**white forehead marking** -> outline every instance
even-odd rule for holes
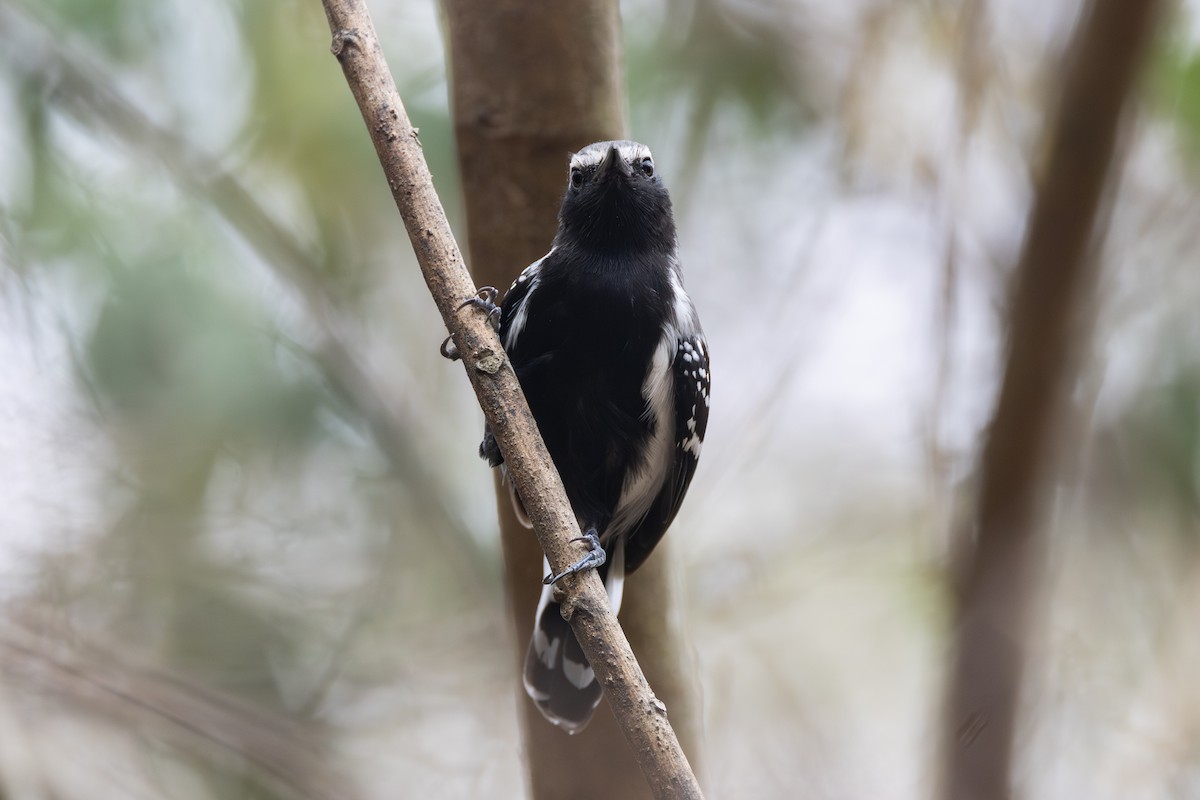
[[[625,162],[632,163],[647,158],[652,158],[651,151],[646,145],[631,141],[617,141],[595,143],[584,148],[572,156],[570,164],[571,169],[584,168],[597,165],[601,162],[612,146],[616,146],[621,157]]]

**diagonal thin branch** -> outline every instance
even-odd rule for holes
[[[540,542],[554,570],[561,570],[579,555],[569,541],[579,533],[577,523],[513,371],[485,314],[460,305],[476,291],[448,224],[417,139],[383,55],[373,24],[363,0],[322,0],[333,36],[331,50],[340,62],[374,144],[428,286],[457,347],[485,415],[504,454],[511,478],[520,492]],[[595,570],[566,578],[563,609],[656,798],[702,798],[701,791],[667,717],[665,706],[654,696],[611,609],[606,592]]]
[[[1049,158],[1036,197],[1015,278],[1005,375],[981,463],[981,479],[974,544],[967,556],[960,593],[954,658],[947,688],[944,742],[945,771],[941,795],[949,800],[1005,800],[1012,796],[1011,764],[1031,600],[1038,587],[1040,502],[1051,471],[1056,424],[1077,371],[1076,337],[1085,324],[1086,299],[1095,269],[1095,237],[1105,215],[1104,194],[1119,157],[1117,148],[1122,112],[1149,44],[1161,2],[1151,1],[1093,0],[1079,23],[1056,114],[1051,121]]]

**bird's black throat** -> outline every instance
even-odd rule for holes
[[[676,233],[669,194],[659,180],[613,170],[578,191],[568,188],[560,210],[560,228],[555,241],[556,246],[571,244],[583,251],[622,257],[650,253],[673,254],[676,244]]]

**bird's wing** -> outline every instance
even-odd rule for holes
[[[546,257],[542,257],[524,269],[506,292],[501,304],[501,314],[499,332],[502,344],[511,357],[517,347],[520,334],[524,329],[528,313],[528,306],[531,293],[540,280],[540,268]],[[490,466],[495,467],[503,464],[503,456],[489,427],[485,424],[484,436],[479,449],[480,456],[488,462]],[[523,513],[514,494],[514,505],[520,518]]]
[[[707,343],[702,333],[679,334],[672,363],[674,424],[674,447],[673,456],[662,486],[649,511],[643,519],[627,536],[626,569],[631,572],[642,563],[675,518],[695,472],[708,422],[710,385],[709,358]]]
[[[530,299],[541,279],[542,266],[549,254],[531,264],[522,271],[506,293],[502,305],[501,319],[499,332],[504,349],[510,353],[516,349],[520,336],[525,327],[529,310]]]

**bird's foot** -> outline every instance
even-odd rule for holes
[[[568,575],[574,574],[589,569],[595,569],[603,565],[607,558],[604,548],[600,544],[596,531],[592,527],[583,536],[572,539],[571,542],[582,541],[587,543],[588,551],[585,555],[558,574],[548,576],[543,579],[543,585],[554,584]]]
[[[499,293],[495,287],[489,286],[480,287],[476,294],[459,305],[458,310],[470,306],[482,309],[487,312],[489,322],[495,330],[499,330],[502,308],[496,303]]]
[[[488,321],[498,333],[502,311],[501,307],[496,303],[499,293],[495,287],[486,286],[480,288],[477,293],[460,304],[456,310],[460,310],[468,306],[479,308],[487,312]],[[452,336],[448,336],[439,347],[440,354],[447,359],[454,361],[461,358]]]

